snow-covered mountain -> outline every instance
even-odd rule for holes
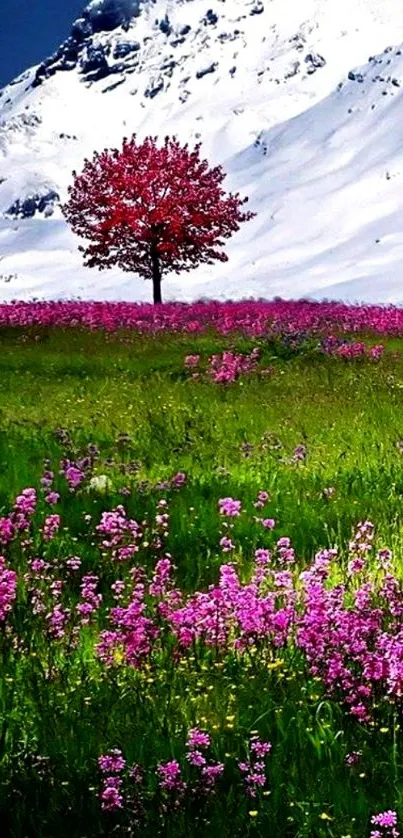
[[[229,262],[164,279],[164,299],[312,296],[390,302],[403,301],[403,5],[399,0],[123,0],[93,0],[73,24],[70,34],[53,56],[27,71],[0,92],[0,298],[69,297],[149,300],[151,285],[118,269],[100,273],[83,267],[77,241],[61,217],[57,202],[64,197],[72,174],[95,149],[120,146],[122,137],[176,134],[181,141],[202,142],[202,153],[227,171],[226,188],[249,195],[249,207],[258,214],[227,243]]]

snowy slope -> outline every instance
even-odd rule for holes
[[[94,0],[73,27],[73,34],[50,60],[28,71],[0,93],[0,299],[50,297],[150,299],[151,289],[143,280],[116,270],[101,273],[82,267],[77,241],[66,226],[57,206],[71,180],[71,171],[96,149],[120,145],[122,136],[136,132],[138,136],[176,134],[182,141],[202,142],[203,153],[228,171],[227,188],[250,196],[250,208],[258,213],[227,245],[229,263],[201,267],[190,274],[164,279],[165,299],[268,297],[325,296],[349,300],[403,301],[403,46],[403,4],[396,0],[248,0],[194,0]]]

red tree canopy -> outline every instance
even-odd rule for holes
[[[181,146],[176,138],[166,137],[163,147],[156,146],[157,138],[148,137],[139,145],[134,134],[131,139],[124,138],[121,150],[115,149],[95,153],[92,160],[86,159],[82,173],[73,172],[75,182],[69,188],[69,199],[62,207],[63,213],[77,235],[90,241],[87,247],[81,247],[86,265],[102,269],[117,265],[125,271],[132,271],[146,279],[160,280],[163,271],[185,272],[201,263],[212,264],[214,260],[226,261],[227,257],[222,248],[225,240],[239,229],[239,224],[253,217],[254,213],[241,211],[241,206],[249,200],[236,194],[226,194],[222,187],[225,175],[220,166],[210,168],[207,161],[200,159],[200,143],[191,151],[187,145]]]

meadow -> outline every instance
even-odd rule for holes
[[[127,304],[43,303],[0,306],[0,811],[5,834],[17,838],[68,836],[270,836],[294,838],[397,838],[403,811],[402,769],[403,615],[403,310],[275,301],[267,303],[136,306]]]

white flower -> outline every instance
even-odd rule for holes
[[[96,491],[102,494],[107,492],[112,486],[112,482],[108,476],[104,474],[96,475],[92,477],[89,483],[89,489]]]

